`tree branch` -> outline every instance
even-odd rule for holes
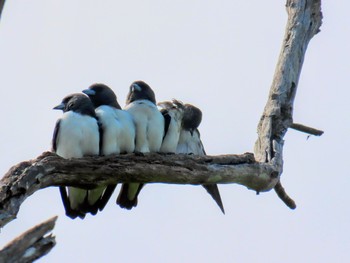
[[[325,132],[321,130],[320,130],[310,127],[300,124],[296,123],[292,123],[290,127],[291,128],[301,132],[303,132],[311,135],[320,136]]]
[[[44,236],[54,228],[57,217],[56,216],[32,228],[24,233],[20,236],[15,239],[5,246],[0,252],[0,262],[15,262],[19,263],[24,262],[32,262],[37,259],[47,254],[56,244],[55,237],[51,235]]]
[[[286,6],[288,14],[288,21],[282,47],[274,76],[267,103],[260,121],[258,125],[258,138],[256,142],[254,151],[256,160],[262,163],[270,163],[281,176],[283,169],[283,161],[282,154],[283,150],[284,136],[288,129],[293,124],[293,106],[298,84],[304,58],[308,44],[312,37],[317,34],[322,23],[321,0],[287,0]],[[293,200],[287,195],[280,183],[275,190],[286,204]]]
[[[51,186],[58,186],[65,185],[70,186],[89,187],[127,182],[186,184],[227,183],[235,183],[243,185],[258,192],[271,190],[276,183],[278,173],[268,164],[259,164],[255,162],[253,154],[249,153],[241,155],[203,156],[186,155],[182,154],[176,155],[148,154],[141,156],[132,154],[104,157],[88,157],[77,159],[64,159],[51,152],[45,152],[36,159],[15,165],[9,170],[0,182],[0,226],[3,226],[15,218],[23,201],[36,191]]]
[[[293,199],[290,198],[285,191],[280,181],[275,185],[274,189],[279,198],[291,209],[295,209],[296,207],[296,205]]]

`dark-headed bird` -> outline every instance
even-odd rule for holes
[[[135,151],[136,153],[159,152],[162,142],[164,131],[164,119],[162,115],[159,111],[156,105],[155,93],[154,92],[149,85],[142,81],[136,81],[131,84],[127,97],[126,104],[124,109],[132,115],[135,123],[136,131],[136,140]],[[122,208],[131,209],[137,206],[138,196],[144,184],[134,183],[123,184],[116,203]]]
[[[74,158],[81,158],[85,156],[98,155],[100,138],[99,127],[97,117],[92,103],[88,97],[79,93],[66,96],[59,105],[52,109],[63,110],[63,115],[56,123],[52,143],[52,150],[60,156],[67,159]],[[105,196],[105,187],[103,186],[90,189],[85,189],[74,187],[68,187],[68,194],[65,186],[61,186],[60,189],[61,196],[67,216],[73,219],[77,217],[83,219],[87,213],[95,214],[103,209],[109,197]]]
[[[95,108],[95,112],[102,127],[103,133],[103,137],[101,151],[101,155],[107,155],[125,153],[133,153],[135,149],[135,127],[132,115],[128,112],[121,109],[116,96],[112,89],[103,84],[94,84],[82,92],[87,94],[91,100]]]
[[[163,141],[162,148],[173,150],[173,143],[177,138],[177,142],[175,150],[176,153],[192,154],[197,155],[206,155],[200,136],[198,128],[202,119],[202,113],[200,109],[190,104],[184,104],[176,99],[171,102],[162,102],[158,104],[162,109],[162,112],[166,121],[165,129],[166,133]],[[216,184],[204,184],[202,185],[215,201],[223,213],[225,213],[218,187]]]

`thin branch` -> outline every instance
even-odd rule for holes
[[[320,136],[324,133],[324,131],[313,128],[300,124],[296,123],[292,123],[290,127],[291,128],[301,132],[303,132],[311,135]]]
[[[290,198],[286,193],[280,181],[279,181],[274,188],[275,191],[278,196],[289,208],[294,209],[296,208],[296,205],[293,199]]]
[[[0,263],[15,262],[19,263],[24,262],[32,262],[37,259],[47,254],[56,244],[55,237],[51,235],[45,236],[49,232],[53,230],[57,217],[56,216],[32,228],[24,233],[20,236],[15,239],[5,246],[0,252]]]

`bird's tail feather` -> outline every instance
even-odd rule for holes
[[[78,217],[82,219],[84,219],[85,215],[85,213],[71,209],[70,203],[67,192],[66,187],[62,186],[60,187],[59,188],[60,192],[62,201],[65,209],[65,214],[72,219],[74,219]]]
[[[86,195],[83,202],[78,205],[79,206],[72,210],[69,198],[67,192],[66,187],[60,187],[60,191],[62,200],[65,210],[67,216],[73,219],[77,218],[78,217],[82,219],[84,219],[86,214],[89,213],[93,215],[96,215],[98,211],[102,211],[113,193],[116,187],[116,185],[108,185],[96,202],[95,201],[92,205],[89,201],[88,190],[86,190]],[[83,190],[85,189],[80,189]]]
[[[109,200],[115,189],[117,185],[108,185],[99,201],[98,202],[98,207],[99,211],[102,211]]]
[[[129,184],[123,184],[117,199],[116,203],[122,208],[124,208],[130,210],[134,207],[136,207],[138,202],[138,195],[140,192],[144,184],[139,184],[138,188],[135,194],[131,199],[129,196]]]
[[[202,185],[211,196],[217,204],[221,210],[224,215],[225,213],[223,205],[220,194],[217,184],[208,184],[206,185]]]

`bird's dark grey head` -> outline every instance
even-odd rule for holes
[[[89,96],[95,108],[96,108],[102,105],[106,105],[114,107],[118,109],[121,109],[120,105],[118,104],[116,95],[115,94],[111,88],[104,84],[97,83],[92,85],[87,89],[83,90],[82,92]]]
[[[148,84],[142,81],[136,81],[131,84],[128,95],[127,96],[126,104],[129,104],[137,100],[148,100],[155,104],[156,104],[155,94],[154,92]]]
[[[184,107],[184,113],[182,123],[182,127],[187,130],[189,130],[192,132],[199,127],[200,124],[202,119],[202,113],[200,109],[190,104],[185,104]]]
[[[91,101],[88,97],[83,94],[78,93],[74,93],[64,97],[61,103],[52,109],[58,110],[62,110],[64,112],[72,111],[84,115],[88,115],[94,117],[96,117],[95,112],[93,105]]]

